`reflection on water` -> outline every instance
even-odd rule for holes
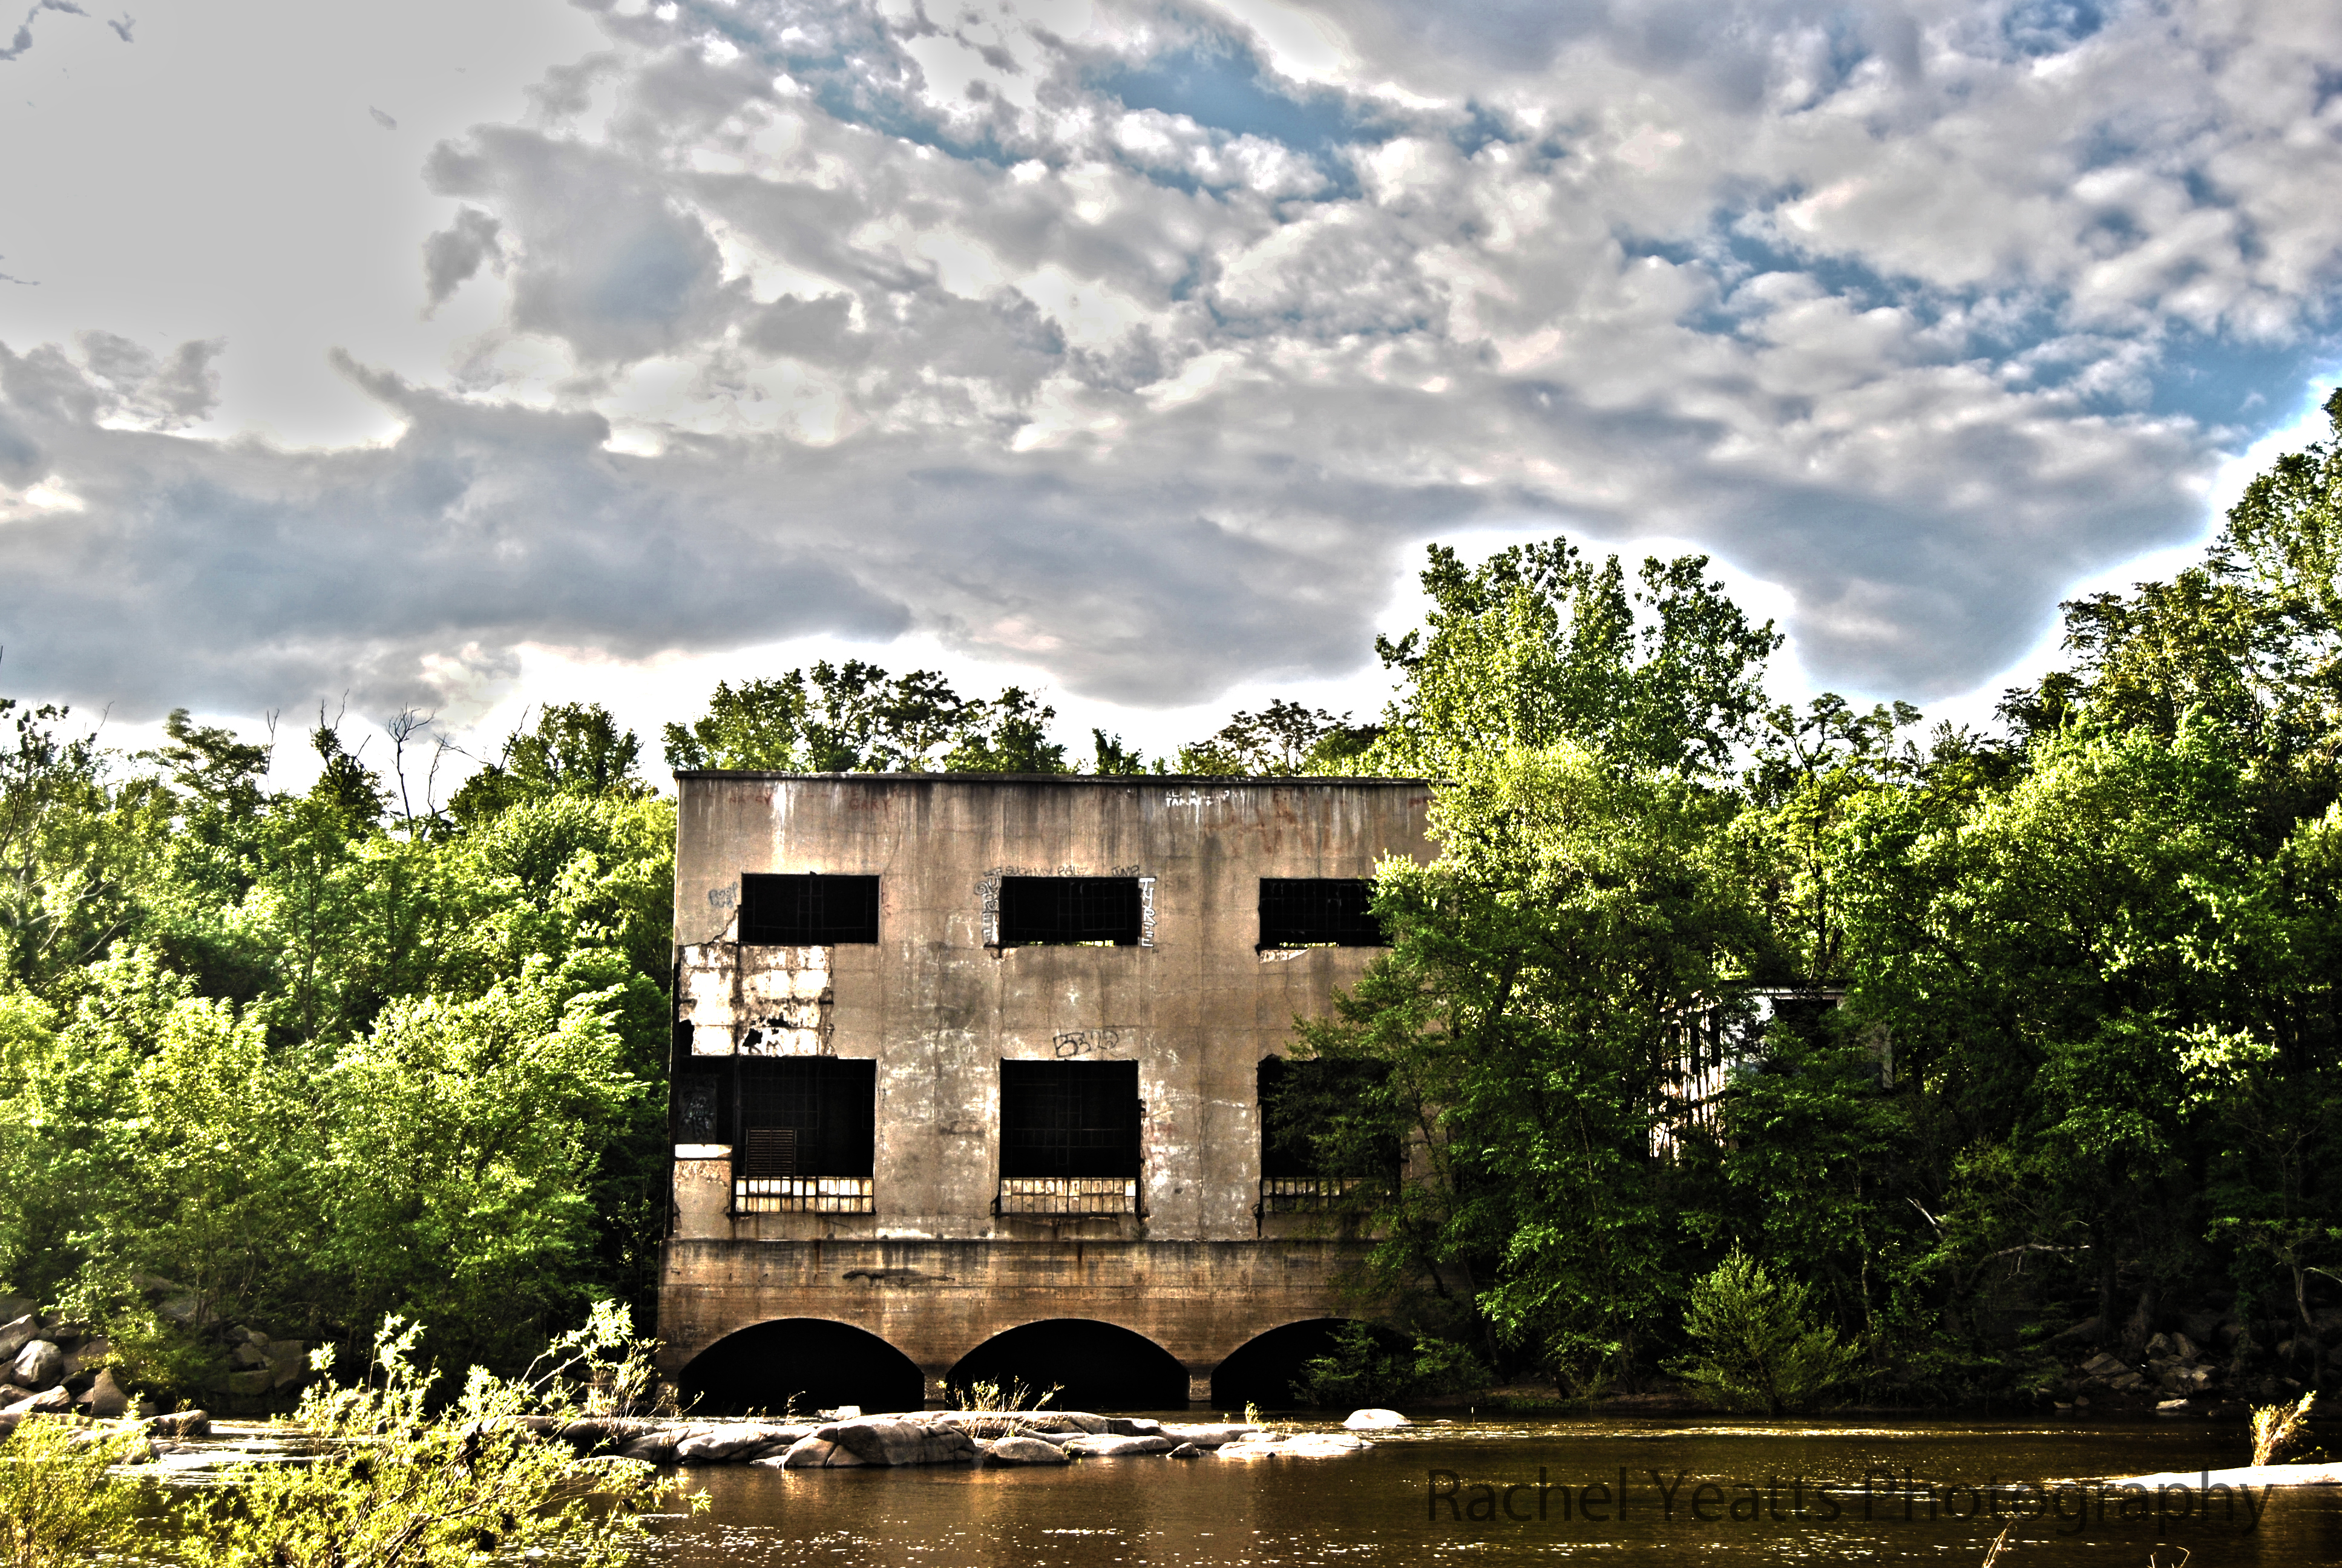
[[[890,1563],[1086,1568],[1106,1564],[1369,1564],[1448,1561],[1475,1566],[1582,1556],[1604,1565],[1693,1562],[1713,1568],[1760,1563],[1848,1561],[1977,1565],[2014,1512],[2039,1509],[2041,1519],[2017,1523],[2000,1568],[2089,1564],[2096,1568],[2175,1568],[2187,1547],[2189,1568],[2342,1563],[2342,1487],[2274,1492],[2257,1523],[2231,1498],[2164,1497],[2127,1497],[2092,1484],[2105,1477],[2238,1464],[2249,1458],[2239,1431],[2179,1423],[2085,1429],[2043,1423],[1946,1422],[1909,1425],[1576,1421],[1434,1424],[1372,1437],[1370,1452],[1344,1459],[1252,1461],[1135,1459],[1088,1461],[1066,1469],[786,1472],[722,1468],[694,1473],[712,1497],[706,1515],[664,1525],[662,1559],[679,1567]],[[1670,1514],[1652,1472],[1675,1493]]]

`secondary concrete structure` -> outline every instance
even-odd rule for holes
[[[849,1324],[901,1352],[930,1400],[995,1337],[1037,1323],[1100,1323],[1143,1337],[1179,1363],[1192,1400],[1209,1398],[1214,1370],[1243,1345],[1286,1325],[1345,1315],[1342,1284],[1361,1253],[1322,1212],[1342,1179],[1264,1164],[1263,1061],[1290,1055],[1293,1024],[1358,978],[1377,943],[1363,891],[1382,857],[1426,858],[1427,786],[1415,781],[678,773],[673,1203],[658,1302],[666,1370],[706,1372],[765,1329],[759,1355],[787,1353],[773,1324]]]

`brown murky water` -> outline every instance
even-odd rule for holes
[[[1598,1564],[1697,1563],[1706,1568],[1812,1561],[1977,1565],[2005,1525],[2016,1526],[1998,1568],[2116,1568],[2342,1563],[2342,1488],[2299,1488],[2256,1497],[2262,1513],[2227,1498],[2131,1496],[2097,1487],[2097,1478],[2245,1463],[2247,1448],[2238,1430],[2175,1423],[2087,1428],[2045,1422],[1785,1423],[1580,1420],[1431,1424],[1370,1438],[1370,1451],[1339,1459],[1098,1459],[1064,1469],[788,1472],[725,1468],[694,1473],[712,1500],[706,1515],[662,1523],[659,1559],[676,1567],[872,1564],[1082,1568],[1108,1564],[1498,1564],[1576,1558]]]

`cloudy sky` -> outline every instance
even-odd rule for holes
[[[1146,0],[414,0],[365,6],[301,0],[38,0],[0,56],[0,692],[71,701],[134,726],[176,704],[225,717],[341,701],[375,718],[415,704],[463,731],[545,698],[602,694],[638,724],[694,712],[712,682],[840,654],[948,667],[969,688],[1041,682],[1066,714],[1165,745],[1267,694],[1372,697],[1371,635],[1414,613],[1404,589],[1426,540],[1485,546],[1558,528],[1616,549],[1699,547],[1793,637],[1789,681],[1961,707],[2040,653],[2058,597],[2198,539],[2241,454],[2293,431],[2342,359],[2342,6],[2296,0],[1979,0],[1976,3]]]

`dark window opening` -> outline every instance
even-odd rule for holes
[[[813,1057],[773,1058],[736,1057],[738,1134],[734,1141],[736,1178],[744,1180],[784,1179],[801,1176],[871,1177],[875,1162],[875,1061]]]
[[[1387,940],[1370,908],[1372,884],[1367,878],[1262,878],[1259,886],[1259,947],[1267,948],[1312,945],[1369,946],[1386,944]]]
[[[730,1075],[696,1071],[675,1079],[672,1102],[674,1114],[674,1141],[679,1144],[716,1144],[726,1142],[726,1092]]]
[[[1100,944],[1138,945],[1142,938],[1142,904],[1139,881],[1136,877],[1003,877],[998,887],[998,939],[1000,945]]]
[[[739,940],[742,944],[805,946],[878,942],[879,879],[876,875],[786,874],[744,874],[741,880]]]
[[[1000,1174],[1003,1178],[1084,1177],[1137,1177],[1140,1174],[1140,1109],[1136,1062],[1001,1062]]]
[[[1261,1174],[1264,1178],[1352,1177],[1395,1178],[1401,1162],[1397,1136],[1375,1126],[1363,1092],[1379,1086],[1387,1078],[1387,1064],[1374,1062],[1268,1059],[1259,1063],[1256,1077],[1261,1141]]]

